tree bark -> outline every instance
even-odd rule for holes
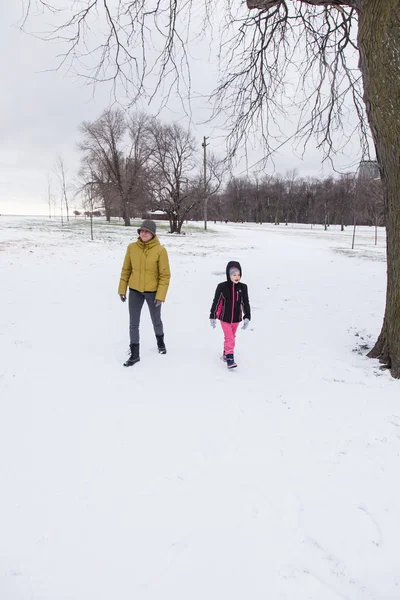
[[[377,358],[391,369],[392,376],[400,379],[400,51],[400,0],[363,0],[359,21],[358,44],[360,52],[360,64],[364,85],[364,97],[380,168],[387,214],[387,292],[385,314],[381,333],[374,347],[368,356]]]
[[[103,204],[105,212],[106,220],[107,222],[111,222],[111,206],[109,201],[104,199],[103,200]]]
[[[124,196],[121,193],[121,209],[122,217],[124,221],[124,225],[126,226],[130,226],[131,224],[129,210],[129,205]]]
[[[170,228],[170,232],[171,234],[176,233],[180,234],[180,230],[178,226],[178,218],[176,214],[172,213],[169,214]]]

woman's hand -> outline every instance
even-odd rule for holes
[[[126,295],[120,294],[119,293],[120,298],[123,303],[125,302],[127,298]]]
[[[154,302],[156,308],[160,307],[163,303],[163,301],[155,299]]]

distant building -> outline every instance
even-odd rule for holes
[[[161,220],[169,220],[168,216],[165,212],[160,210],[155,210],[157,211],[150,211],[146,212],[143,216],[144,219]]]
[[[377,161],[368,160],[360,161],[358,172],[358,177],[364,179],[380,179],[380,175],[378,163]]]

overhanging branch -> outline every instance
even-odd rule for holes
[[[296,0],[301,3],[308,4],[314,6],[335,7],[339,8],[344,6],[357,9],[359,6],[359,0]],[[284,4],[286,0],[247,0],[247,5],[250,10],[254,9],[263,10],[268,10],[274,7],[280,6]]]

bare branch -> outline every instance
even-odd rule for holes
[[[309,5],[316,6],[334,7],[339,8],[345,6],[354,8],[358,8],[359,0],[297,0]],[[285,0],[247,0],[247,5],[249,9],[269,10],[270,9],[284,3]]]
[[[223,21],[219,43],[220,81],[212,97],[214,104],[213,117],[222,117],[229,132],[227,149],[229,157],[234,157],[240,147],[245,147],[252,139],[263,140],[267,157],[289,137],[283,122],[292,120],[293,110],[300,111],[299,123],[291,125],[298,133],[294,140],[304,148],[312,137],[316,137],[318,146],[325,149],[325,158],[330,158],[358,134],[364,155],[368,155],[370,143],[364,108],[362,87],[358,65],[358,51],[356,39],[358,0],[248,0],[249,12],[239,5],[235,14],[230,2],[223,8],[215,8],[216,18]],[[60,57],[60,65],[67,69],[74,69],[91,83],[107,82],[112,85],[115,98],[119,98],[121,85],[124,95],[133,103],[147,95],[151,101],[162,88],[161,108],[167,104],[172,93],[176,92],[186,113],[190,115],[190,102],[192,94],[191,61],[188,51],[191,42],[203,36],[209,45],[208,30],[212,30],[212,1],[205,0],[194,9],[193,0],[137,0],[116,0],[115,5],[109,0],[72,0],[64,11],[40,0],[28,0],[23,27],[27,28],[28,16],[34,12],[34,7],[54,17],[53,29],[41,35],[47,40],[56,40],[66,44],[66,50]],[[346,125],[353,105],[360,124],[351,128]],[[195,30],[201,14],[200,31]]]

